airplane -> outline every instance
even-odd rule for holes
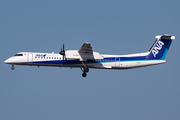
[[[65,51],[64,44],[63,45],[63,49],[58,53],[44,53],[24,52],[20,52],[16,54],[8,59],[4,61],[4,63],[12,65],[11,69],[13,70],[15,69],[14,65],[19,65],[38,66],[45,66],[62,67],[79,68],[83,71],[82,76],[86,78],[88,71],[89,73],[89,68],[102,69],[128,69],[142,67],[166,63],[166,62],[165,58],[173,39],[174,41],[175,37],[175,36],[168,35],[164,34],[166,35],[157,36],[155,37],[156,39],[155,43],[151,47],[148,52],[132,54],[124,55],[113,55],[101,54],[97,52],[94,52],[92,48],[90,43],[84,43],[80,49],[78,50],[69,50]]]

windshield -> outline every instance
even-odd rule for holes
[[[23,54],[15,54],[17,55],[13,55],[16,56],[23,56]]]

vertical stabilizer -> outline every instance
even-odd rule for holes
[[[156,40],[157,39],[155,43],[153,45],[149,51],[149,53],[146,58],[146,59],[153,60],[158,60],[158,59],[160,60],[164,60],[171,44],[173,39],[175,39],[175,36],[167,35],[164,35],[160,36],[156,36]]]

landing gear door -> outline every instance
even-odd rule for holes
[[[31,53],[29,53],[27,57],[27,61],[28,63],[32,63],[33,61],[33,54]]]

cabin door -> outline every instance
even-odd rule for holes
[[[27,61],[28,63],[32,63],[33,61],[33,54],[29,53],[27,57]]]
[[[116,67],[120,67],[120,58],[115,58],[115,65]]]

